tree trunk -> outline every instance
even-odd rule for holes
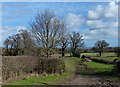
[[[47,50],[47,59],[49,56],[49,52]]]
[[[75,51],[73,49],[72,55],[73,53],[73,57],[75,57]]]
[[[75,55],[76,51],[76,46],[72,51],[73,57],[77,56]]]
[[[62,48],[62,57],[66,56],[65,55],[65,50],[66,49]]]
[[[103,52],[99,52],[100,58],[102,53]]]

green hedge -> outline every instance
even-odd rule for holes
[[[63,60],[62,59],[54,58],[48,59],[50,58],[41,58],[30,56],[6,56],[2,58],[3,63],[2,66],[2,77],[3,81],[7,81],[7,80],[15,78],[19,78],[24,75],[33,74],[45,74],[43,73],[50,74],[61,74],[65,72],[65,65]]]

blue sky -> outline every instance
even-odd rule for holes
[[[117,3],[111,2],[88,2],[3,2],[2,5],[2,30],[0,33],[3,34],[2,37],[2,42],[10,35],[12,34],[16,34],[20,29],[28,29],[29,31],[29,24],[34,18],[35,14],[39,11],[39,12],[43,12],[44,10],[48,9],[55,12],[60,18],[64,18],[66,21],[69,31],[76,31],[82,33],[84,37],[84,41],[87,48],[88,47],[94,46],[94,43],[98,40],[103,40],[103,39],[110,43],[110,46],[116,46],[118,45],[117,32],[118,23],[117,16]],[[0,43],[2,44],[4,43]]]

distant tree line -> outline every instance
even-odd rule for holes
[[[77,32],[68,32],[67,26],[64,19],[60,19],[55,13],[49,10],[45,10],[45,11],[40,13],[38,12],[35,16],[34,20],[30,23],[30,31],[26,30],[20,30],[18,34],[12,35],[7,38],[4,42],[4,50],[3,55],[9,56],[26,55],[33,55],[40,56],[51,57],[49,56],[53,54],[59,49],[56,47],[60,47],[61,53],[63,58],[64,55],[65,57],[65,53],[67,50],[72,53],[72,56],[76,56],[80,53],[78,52],[99,52],[100,55],[100,57],[103,51],[104,53],[105,49],[110,49],[108,50],[111,51],[115,51],[115,48],[108,48],[109,46],[109,44],[104,40],[95,42],[95,47],[94,47],[90,49],[80,49],[80,47],[84,47],[83,37],[81,33]],[[67,48],[69,45],[70,49],[68,50]]]

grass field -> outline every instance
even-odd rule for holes
[[[103,54],[102,52],[102,57],[106,57],[117,56],[116,53],[112,52],[104,52]],[[81,53],[81,57],[82,55],[93,56],[99,56],[99,53]]]
[[[112,56],[116,57],[117,56],[115,52],[104,52],[103,54],[102,52],[102,57],[112,57]],[[95,56],[99,56],[99,53],[81,53],[81,57],[83,55],[97,57]],[[66,53],[65,56],[70,56],[70,53]],[[61,56],[60,54],[59,56]]]

